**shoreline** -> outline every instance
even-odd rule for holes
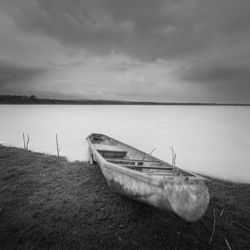
[[[218,103],[153,103],[147,102],[143,103],[137,102],[126,102],[122,103],[118,102],[108,102],[106,103],[98,102],[93,101],[93,102],[80,103],[76,102],[59,102],[53,103],[55,102],[41,103],[14,103],[0,103],[0,105],[74,105],[78,106],[85,105],[94,105],[99,106],[97,105],[104,106],[114,105],[125,106],[221,106],[226,107],[224,106],[235,107],[249,107],[250,105],[250,104],[242,104]]]
[[[136,101],[116,100],[94,99],[58,99],[40,98],[33,95],[29,96],[7,95],[0,95],[0,105],[4,105],[8,104],[13,105],[17,104],[18,105],[56,105],[141,105],[166,106],[250,106],[250,103],[239,103],[235,102],[231,103],[221,102],[195,102],[189,101],[183,102],[171,101],[167,102],[161,101],[157,102],[153,101]]]
[[[0,245],[4,248],[22,248],[26,249],[58,248],[74,249],[87,248],[95,249],[106,248],[120,248],[124,249],[131,248],[198,249],[216,249],[227,248],[225,238],[232,249],[241,249],[248,248],[250,244],[250,232],[240,226],[250,229],[250,184],[238,184],[214,179],[210,182],[206,182],[211,196],[209,208],[202,219],[194,223],[188,223],[170,213],[164,215],[156,209],[120,196],[111,192],[107,186],[99,168],[86,162],[78,161],[70,162],[66,158],[34,152],[18,148],[0,145],[0,178],[2,185],[0,189]],[[215,230],[211,241],[214,222],[215,218]]]

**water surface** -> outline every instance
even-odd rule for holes
[[[29,148],[35,151],[56,154],[56,143],[55,136],[57,132],[62,155],[66,156],[71,160],[84,160],[88,159],[86,138],[91,132],[103,133],[136,147],[146,152],[150,152],[154,149],[153,155],[171,163],[171,154],[169,147],[173,146],[177,155],[176,162],[179,167],[208,175],[237,181],[250,182],[250,107],[198,106],[154,106],[100,105],[0,105],[0,143],[19,147],[23,147],[22,133],[29,134],[30,140]]]

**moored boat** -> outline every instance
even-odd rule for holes
[[[87,138],[92,160],[98,164],[110,188],[114,191],[120,194],[139,201],[149,204],[159,209],[166,211],[172,211],[180,217],[188,221],[195,221],[201,218],[208,207],[209,201],[209,194],[203,178],[193,173],[181,169],[142,151],[103,134],[98,134],[92,133]]]

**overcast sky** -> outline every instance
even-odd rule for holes
[[[250,0],[218,0],[214,1],[204,0],[0,0],[0,94],[14,94],[29,95],[34,94],[40,97],[59,98],[131,100],[156,101],[233,102],[250,103]]]

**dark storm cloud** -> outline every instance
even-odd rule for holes
[[[199,65],[197,64],[192,66],[181,74],[181,78],[185,81],[188,81],[192,87],[198,87],[201,85],[203,89],[206,93],[211,95],[215,101],[222,102],[220,101],[228,102],[249,103],[250,95],[250,64],[240,64],[226,63],[220,64],[208,65],[206,63]]]
[[[17,82],[22,83],[20,82],[26,81],[32,78],[33,77],[38,76],[38,75],[43,73],[46,72],[46,69],[42,69],[25,66],[8,62],[1,60],[0,61],[0,90],[1,92],[1,87],[9,83]]]
[[[108,79],[119,72],[118,78],[124,83],[133,82],[127,75],[131,67],[139,70],[137,66],[133,66],[133,61],[146,66],[141,75],[141,82],[146,86],[149,77],[146,72],[148,62],[153,65],[154,78],[152,84],[157,78],[162,84],[158,85],[159,93],[165,94],[167,88],[175,85],[175,97],[184,98],[185,95],[195,100],[193,90],[197,85],[197,101],[203,98],[229,101],[242,98],[246,101],[250,99],[250,14],[250,0],[218,0],[214,1],[200,0],[73,0],[1,0],[2,21],[6,21],[9,27],[14,23],[14,27],[10,32],[13,44],[23,41],[24,46],[29,39],[40,42],[41,51],[37,53],[34,48],[32,55],[38,63],[48,44],[48,56],[55,49],[55,53],[49,57],[50,67],[60,69],[65,67],[65,75],[62,79],[69,75],[73,79],[80,80],[84,78],[97,88],[104,83],[105,90],[112,91],[113,87]],[[39,74],[39,70],[19,67],[15,69],[9,66],[10,74],[0,76],[2,82],[6,83],[28,78]],[[126,57],[125,63],[118,61],[112,56],[105,65],[105,58],[116,53]],[[107,77],[98,77],[98,84],[93,81],[100,72]],[[134,93],[136,84],[129,86],[130,94]],[[161,60],[167,62],[163,66],[156,63]],[[8,29],[3,27],[7,42]],[[147,96],[142,86],[142,98]],[[78,74],[69,71],[79,68]],[[174,69],[171,73],[168,72],[172,65]],[[162,72],[166,64],[166,74]],[[136,72],[131,78],[136,77]],[[99,58],[100,62],[95,58]]]
[[[236,65],[232,64],[214,65],[216,66],[203,64],[201,66],[197,65],[192,67],[186,71],[182,74],[182,79],[194,82],[218,82],[225,83],[229,85],[236,82],[240,85],[240,84],[245,82],[245,83],[249,84],[249,90],[250,88],[250,65]]]
[[[33,32],[43,33],[66,45],[86,49],[96,53],[110,53],[111,50],[117,49],[143,59],[170,58],[196,54],[211,46],[211,43],[217,39],[232,39],[236,35],[243,35],[250,31],[250,20],[248,11],[250,8],[250,2],[246,0],[219,0],[215,2],[203,0],[135,0],[131,1],[117,0],[108,0],[104,1],[96,0],[79,0],[75,1],[61,0],[50,1],[38,0],[23,0],[17,1],[9,0],[5,0],[5,8],[8,14],[14,17],[16,24],[20,27],[29,32]]]

